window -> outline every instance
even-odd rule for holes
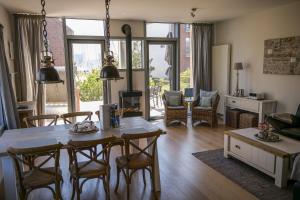
[[[180,90],[183,91],[184,91],[185,88],[189,88],[193,87],[192,84],[192,75],[191,50],[191,42],[190,31],[191,25],[189,24],[180,24],[180,39],[179,37],[180,43]]]
[[[174,38],[175,36],[175,24],[169,23],[147,23],[146,26],[146,37],[153,37],[170,38]]]
[[[66,78],[65,55],[64,42],[63,27],[62,18],[54,18],[50,17],[46,18],[47,22],[48,39],[50,51],[52,51],[55,64],[54,67],[58,72],[61,79],[64,80],[64,84],[61,83],[57,84],[46,84],[45,87],[46,87],[45,94],[46,98],[45,109],[45,114],[62,114],[68,112],[68,102]],[[61,120],[59,123],[63,123]]]
[[[187,33],[191,32],[190,31],[190,24],[185,24],[184,26],[186,34]]]
[[[101,20],[95,20],[77,19],[66,19],[66,34],[69,35],[80,35],[99,36],[104,36],[104,22]]]
[[[186,38],[185,39],[185,55],[186,57],[190,57],[190,38],[188,37]]]
[[[110,45],[111,43],[111,51],[113,52],[115,60],[115,63],[118,69],[126,69],[126,44],[125,40],[116,40],[112,39]],[[142,59],[142,41],[140,40],[132,40],[132,68],[134,69],[138,69],[143,68]]]

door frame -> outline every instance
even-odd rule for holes
[[[68,58],[67,56],[68,61],[66,66],[66,78],[67,86],[68,98],[68,108],[69,112],[75,112],[76,110],[76,105],[74,86],[73,65],[73,52],[72,45],[75,44],[99,44],[101,45],[101,49],[102,65],[103,63],[105,43],[104,40],[98,39],[67,39],[66,43],[67,43],[67,52]],[[108,84],[104,80],[103,87],[103,101],[106,102],[108,97],[108,94],[106,94]]]
[[[156,45],[172,45],[174,49],[173,54],[173,61],[174,65],[172,85],[172,90],[178,90],[179,86],[179,62],[178,49],[177,51],[178,42],[176,39],[172,40],[164,40],[158,39],[160,40],[145,40],[144,56],[145,60],[144,64],[145,70],[144,69],[145,77],[145,116],[146,120],[151,120],[150,111],[150,95],[149,80],[150,76],[149,69],[149,46],[153,44]]]

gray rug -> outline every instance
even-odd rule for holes
[[[289,183],[288,189],[281,189],[274,185],[274,179],[251,167],[236,159],[232,158],[228,159],[224,158],[223,153],[223,149],[219,149],[215,150],[207,151],[203,152],[193,153],[194,156],[206,164],[226,177],[242,187],[255,196],[259,199],[264,200],[292,200],[292,183]]]

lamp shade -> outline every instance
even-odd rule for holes
[[[193,88],[185,88],[184,91],[184,96],[187,97],[193,97]]]
[[[104,80],[118,80],[123,78],[121,77],[120,77],[118,69],[112,64],[109,64],[105,65],[102,69],[100,73],[100,78]]]
[[[59,83],[63,83],[64,81],[60,79],[59,75],[57,71],[54,67],[42,67],[39,72],[37,81],[42,84],[48,84]]]
[[[241,62],[238,62],[234,64],[234,69],[237,70],[242,70],[243,68],[243,66]]]

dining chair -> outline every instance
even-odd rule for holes
[[[120,146],[121,150],[121,154],[124,155],[124,140],[120,138],[116,138],[114,142],[111,143],[111,146]],[[100,120],[100,113],[101,112],[97,111],[95,113],[98,118],[99,122]]]
[[[16,148],[10,147],[7,151],[9,155],[13,160],[16,174],[18,194],[20,200],[26,200],[31,192],[36,189],[45,188],[49,189],[52,193],[54,200],[62,199],[61,194],[61,188],[60,190],[62,180],[63,180],[61,171],[59,167],[60,151],[62,147],[62,144],[54,144],[40,147],[28,148]],[[48,166],[53,163],[54,159],[54,166],[49,168]],[[55,185],[55,189],[49,186],[53,184]]]
[[[74,118],[76,119],[78,117],[85,117],[84,120],[81,121],[90,120],[91,120],[91,115],[92,117],[93,112],[88,111],[84,111],[82,112],[74,112],[63,114],[62,113],[61,117],[64,121],[65,124],[73,124],[72,120],[71,119],[71,118],[75,119]]]
[[[71,199],[74,199],[76,192],[77,199],[80,200],[80,194],[82,190],[84,183],[88,180],[97,178],[102,179],[105,192],[106,192],[106,199],[110,199],[110,191],[109,187],[110,177],[110,164],[109,164],[111,144],[115,139],[115,137],[108,137],[103,139],[86,141],[69,141],[68,143],[69,155],[72,159],[71,158],[72,162],[69,168],[70,170],[70,174],[73,186],[72,195]],[[94,147],[95,146],[102,146],[102,149],[99,153],[95,153],[91,155],[85,152],[86,148]],[[79,161],[78,157],[85,158],[85,161]],[[80,185],[80,179],[84,179]]]
[[[27,127],[27,128],[36,127],[42,122],[43,124],[45,121],[46,120],[51,120],[46,126],[56,125],[57,124],[57,120],[59,117],[59,115],[51,114],[49,115],[39,115],[27,117],[26,116],[23,120],[25,123]]]
[[[137,134],[124,134],[121,136],[125,143],[125,156],[120,156],[116,158],[117,174],[117,180],[115,188],[115,192],[117,192],[119,184],[120,175],[121,171],[124,174],[127,188],[127,200],[130,196],[130,189],[129,189],[132,177],[135,172],[142,169],[143,175],[143,181],[146,186],[145,170],[149,171],[152,182],[152,190],[154,191],[155,178],[154,174],[155,166],[154,168],[155,160],[155,154],[157,150],[157,138],[161,135],[161,131],[141,133]],[[141,139],[147,139],[148,142],[146,147],[142,148],[135,142]],[[132,149],[132,152],[129,150]]]

